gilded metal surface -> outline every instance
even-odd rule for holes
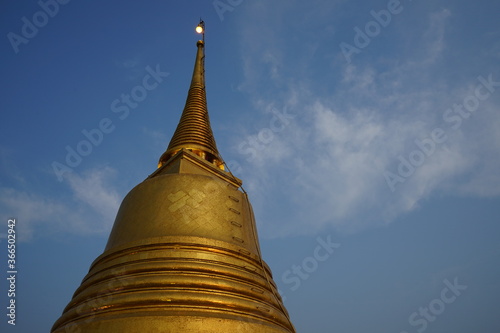
[[[241,181],[189,147],[174,143],[175,150],[152,175],[129,192],[121,204],[104,252],[93,262],[88,273],[52,329],[53,333],[74,332],[82,333],[175,332],[215,332],[220,333],[249,332],[290,333],[295,331],[279,295],[269,267],[262,261],[252,208],[246,194],[240,190]],[[213,152],[218,154],[209,128],[205,133],[208,137],[196,142],[213,144]],[[196,67],[200,65],[200,48],[199,44]],[[183,132],[187,125],[178,127],[178,131]],[[203,152],[209,152],[208,147],[203,147]]]
[[[183,148],[193,150],[201,156],[220,167],[222,164],[216,145],[210,124],[207,106],[204,73],[204,42],[198,41],[197,45],[198,47],[192,79],[184,109],[180,121],[168,146],[167,150],[161,157],[159,161],[159,167],[163,165],[166,161],[178,151]]]

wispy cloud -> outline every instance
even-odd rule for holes
[[[71,197],[48,197],[35,193],[22,190],[4,187],[0,188],[0,205],[3,218],[14,217],[18,219],[18,233],[21,240],[31,240],[36,232],[49,233],[56,233],[63,232],[79,234],[101,234],[109,231],[114,220],[121,198],[109,183],[115,172],[109,168],[104,168],[86,171],[82,176],[75,174],[68,174],[67,180],[71,193]]]
[[[259,158],[243,163],[245,180],[265,236],[313,233],[328,225],[349,232],[389,223],[399,216],[418,207],[421,202],[436,193],[445,193],[449,195],[500,195],[500,177],[497,171],[500,167],[500,138],[497,130],[500,119],[498,112],[499,100],[497,95],[482,103],[480,109],[460,128],[451,130],[443,121],[443,112],[455,103],[461,103],[474,87],[476,76],[461,85],[452,85],[436,74],[436,67],[446,67],[442,60],[446,42],[447,19],[452,14],[446,9],[440,9],[427,15],[428,24],[413,47],[422,51],[402,62],[387,58],[382,66],[378,63],[368,64],[362,62],[342,67],[338,77],[318,82],[305,71],[295,76],[276,64],[270,72],[260,72],[252,68],[258,66],[254,59],[263,59],[263,50],[243,48],[243,60],[247,75],[242,85],[252,87],[247,90],[254,99],[254,106],[264,112],[271,106],[282,105],[291,107],[291,112],[300,115],[267,146],[259,151]],[[448,139],[392,194],[384,178],[384,171],[397,166],[398,156],[410,153],[415,146],[415,140],[425,138],[437,127],[444,128]],[[260,35],[260,45],[269,45],[268,53],[276,52],[274,57],[265,56],[270,59],[280,59],[284,51],[275,51],[273,34]],[[260,25],[262,30],[279,31],[280,17]],[[269,80],[265,85],[272,88],[261,96],[257,85]],[[286,201],[282,207],[271,206],[277,196]],[[308,68],[303,63],[296,63],[297,68]],[[488,75],[491,68],[487,70],[476,75]],[[246,30],[243,37],[256,31]],[[326,95],[324,86],[332,87]],[[290,103],[289,96],[294,96],[294,103]],[[249,17],[258,14],[249,12]]]
[[[427,52],[427,57],[424,59],[429,63],[434,62],[442,53],[445,46],[445,30],[447,26],[448,19],[451,15],[450,10],[444,8],[438,11],[430,13],[428,19],[429,25],[427,31],[423,35],[424,42],[427,44],[426,50]]]
[[[101,169],[96,169],[85,172],[83,176],[72,173],[68,174],[67,179],[76,201],[86,204],[95,212],[102,217],[105,222],[103,226],[109,227],[115,216],[120,203],[120,198],[116,191],[109,187],[109,178],[113,177],[115,171],[108,167]]]

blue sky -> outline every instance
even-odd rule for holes
[[[206,73],[209,113],[220,153],[236,175],[242,179],[254,207],[264,259],[270,266],[298,332],[499,332],[498,299],[500,292],[500,130],[500,45],[499,4],[492,1],[357,1],[235,0],[175,2],[72,1],[62,4],[43,1],[2,1],[0,17],[1,43],[0,193],[2,268],[7,276],[7,219],[17,219],[17,326],[8,325],[5,313],[0,324],[2,332],[48,331],[72,296],[94,259],[102,252],[119,205],[126,193],[153,172],[172,135],[185,102],[196,51],[194,28],[200,16],[206,21]],[[6,280],[2,279],[0,295],[3,310],[8,304]],[[318,245],[327,255],[318,257]]]

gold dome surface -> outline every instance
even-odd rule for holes
[[[207,113],[203,73],[203,43],[199,42],[192,82],[183,114],[167,150],[160,159],[159,168],[145,180],[130,191],[121,204],[104,252],[92,264],[86,276],[52,329],[53,333],[73,332],[88,333],[169,332],[173,333],[196,332],[230,333],[241,332],[291,333],[295,331],[280,297],[270,269],[264,262],[261,256],[253,211],[246,193],[241,190],[241,180],[221,168],[222,162],[216,147]]]

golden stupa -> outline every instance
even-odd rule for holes
[[[195,332],[239,333],[254,332],[295,332],[272,277],[271,271],[261,257],[254,216],[247,195],[241,188],[242,182],[226,170],[217,149],[210,125],[206,101],[204,73],[204,41],[198,41],[194,71],[185,107],[177,128],[165,153],[161,156],[157,170],[128,193],[121,204],[105,250],[92,264],[88,273],[52,329],[53,333],[87,333],[168,332],[172,333]]]

